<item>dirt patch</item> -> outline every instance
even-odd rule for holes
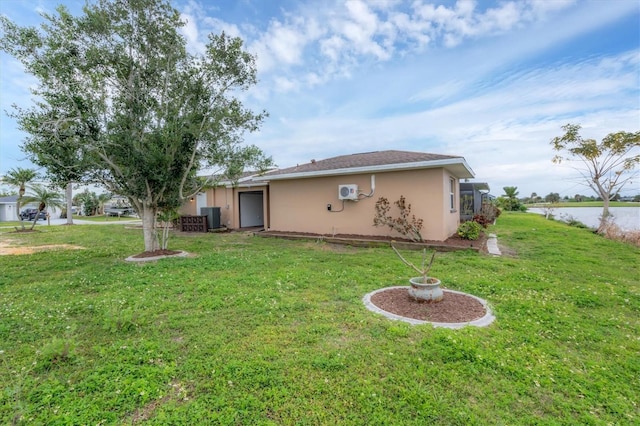
[[[418,302],[408,294],[407,288],[389,288],[373,295],[370,300],[373,305],[387,312],[404,317],[420,320],[433,322],[454,323],[461,323],[473,321],[483,317],[486,313],[485,307],[476,299],[467,295],[449,292],[444,289],[444,296],[442,301],[436,303]]]
[[[10,241],[0,241],[0,255],[21,255],[32,254],[38,252],[54,250],[77,250],[84,249],[84,247],[66,244],[47,245],[35,246],[13,246]]]

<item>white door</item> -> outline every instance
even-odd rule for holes
[[[198,193],[196,199],[196,215],[201,215],[201,208],[203,207],[207,207],[207,202],[206,193]]]

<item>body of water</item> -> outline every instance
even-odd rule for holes
[[[553,209],[552,213],[557,220],[562,220],[566,221],[571,218],[579,221],[592,228],[597,228],[602,214],[602,207],[563,207]],[[610,207],[610,212],[613,216],[614,223],[622,229],[627,230],[640,230],[640,207]],[[539,214],[545,214],[545,209],[539,208],[530,208],[526,211]]]

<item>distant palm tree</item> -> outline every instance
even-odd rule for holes
[[[505,210],[510,211],[517,211],[521,209],[521,205],[519,200],[517,196],[518,196],[519,192],[517,191],[517,187],[507,186],[503,188],[505,194],[502,198],[502,206]]]
[[[511,199],[515,199],[519,193],[517,190],[517,187],[513,187],[505,186],[507,187],[503,187],[503,189],[507,198]]]
[[[19,188],[18,197],[16,204],[17,214],[18,214],[22,229],[24,230],[24,224],[22,216],[20,214],[20,209],[23,202],[23,198],[27,187],[37,176],[36,171],[31,169],[24,169],[19,167],[15,169],[10,169],[8,173],[1,179],[3,183],[14,186]]]
[[[109,193],[102,193],[97,196],[97,198],[99,214],[104,214],[104,207],[107,202],[111,200],[113,194]]]
[[[39,203],[38,210],[34,218],[34,220],[30,229],[33,230],[38,219],[40,212],[44,211],[47,206],[63,208],[65,204],[63,196],[59,193],[52,191],[41,185],[34,185],[31,189],[32,193],[23,198],[25,202],[32,202]]]

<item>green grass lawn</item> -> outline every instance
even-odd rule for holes
[[[195,256],[142,264],[125,263],[122,259],[143,250],[141,231],[118,226],[41,227],[36,234],[1,233],[0,240],[17,245],[69,244],[85,247],[80,250],[59,250],[0,258],[0,424],[127,424],[340,425],[633,424],[640,422],[640,250],[534,214],[504,213],[490,231],[496,233],[507,256],[495,257],[465,251],[439,254],[431,272],[448,288],[468,292],[490,301],[497,319],[488,328],[438,329],[392,321],[366,310],[361,300],[367,292],[390,285],[405,285],[412,273],[389,248],[354,248],[313,241],[289,241],[254,237],[244,234],[192,234],[172,237],[169,248],[186,250]],[[403,252],[413,261],[419,261],[420,252]]]
[[[94,222],[107,222],[128,221],[141,220],[136,216],[125,216],[119,217],[102,215],[90,216],[85,216],[73,215],[73,220],[78,220]],[[4,222],[0,222],[0,231],[4,228],[9,228],[20,227],[20,221],[6,221]],[[36,228],[44,225],[48,225],[48,222],[45,220],[38,220],[36,223]],[[23,221],[25,228],[31,228],[33,221]]]
[[[21,222],[18,220],[14,221],[4,221],[0,222],[0,231],[8,231],[4,228],[11,228],[11,230],[15,230],[15,227],[21,228]],[[33,221],[26,220],[22,222],[26,229],[30,229],[33,225]],[[39,226],[48,224],[46,220],[38,220],[34,228],[38,228]]]
[[[141,220],[136,216],[119,216],[121,217],[113,216],[101,215],[89,216],[85,216],[73,215],[73,220],[78,220],[96,222],[109,222],[121,220],[125,220],[129,221],[134,220]]]

